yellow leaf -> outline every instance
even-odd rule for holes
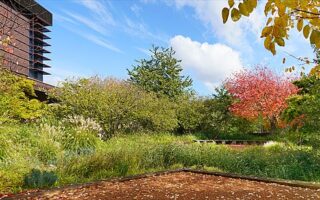
[[[238,9],[234,8],[233,8],[231,12],[231,17],[234,22],[238,21],[241,17],[241,15]]]
[[[309,73],[309,75],[312,75],[310,76],[315,75],[319,74],[320,69],[320,65],[317,65],[311,69]]]
[[[271,8],[272,2],[270,1],[268,1],[265,6],[264,12],[265,14],[265,16],[267,16],[269,11],[270,11],[272,7]]]
[[[309,21],[311,25],[320,27],[320,19],[318,18],[314,18],[316,19],[312,19]]]
[[[272,33],[273,27],[271,26],[267,26],[262,30],[261,37],[261,38],[264,37],[268,36],[269,34],[270,36],[271,31]]]
[[[264,42],[264,47],[268,50],[270,50],[270,46],[272,39],[270,36],[267,36]]]
[[[283,38],[281,38],[277,37],[275,40],[278,45],[281,46],[285,46],[285,42]]]
[[[279,29],[279,35],[280,37],[284,37],[288,38],[288,35],[286,31],[287,31],[285,28],[283,29]]]
[[[313,30],[310,36],[310,43],[315,45],[315,47],[319,49],[320,47],[320,31],[316,30]]]
[[[253,10],[254,8],[252,4],[250,3],[253,3],[249,0],[244,0],[243,2],[244,6],[246,9],[248,13],[249,16],[250,14]]]
[[[279,26],[275,24],[273,27],[273,30],[272,35],[275,37],[282,37],[280,33],[280,30],[282,30],[280,26],[279,28]]]
[[[241,14],[245,16],[249,16],[249,14],[248,10],[246,6],[246,4],[242,3],[240,3],[238,7],[239,7],[239,10]]]
[[[316,30],[313,30],[310,36],[310,43],[316,45],[317,45],[318,42],[319,44],[320,36],[320,32]]]
[[[270,50],[274,56],[276,54],[275,45],[274,41],[273,43],[272,41],[270,44]]]
[[[259,0],[248,0],[248,4],[249,4],[251,8],[252,6],[252,10],[253,9],[257,7],[257,1]]]
[[[286,6],[282,3],[281,2],[278,6],[278,15],[281,16],[285,15]]]
[[[226,23],[228,19],[229,13],[229,9],[227,8],[223,8],[222,13],[223,23]]]
[[[299,19],[297,25],[297,30],[300,32],[302,30],[303,26],[303,20],[301,19]]]
[[[228,4],[230,8],[233,7],[234,3],[234,0],[228,0]]]
[[[267,22],[266,25],[268,25],[272,22],[272,18],[270,17],[269,17]]]
[[[317,40],[315,45],[317,49],[320,49],[320,40]]]
[[[306,39],[309,37],[310,31],[310,26],[308,25],[306,25],[303,30],[303,34]]]

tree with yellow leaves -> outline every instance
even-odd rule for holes
[[[309,39],[310,43],[319,49],[320,47],[320,0],[267,0],[265,5],[264,12],[268,18],[265,26],[262,31],[261,36],[264,40],[264,47],[274,55],[276,54],[276,45],[281,46],[285,46],[285,39],[290,38],[288,33],[292,28],[296,27],[298,31],[302,31],[305,38]],[[226,23],[229,17],[235,22],[239,20],[243,16],[249,17],[250,15],[257,6],[259,0],[240,0],[235,3],[235,0],[228,0],[228,7],[223,8],[222,13],[223,22]]]

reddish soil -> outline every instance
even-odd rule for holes
[[[82,186],[49,191],[41,193],[37,196],[27,196],[29,195],[20,196],[19,199],[79,199],[83,200],[90,199],[108,199],[112,200],[117,199],[123,200],[142,199],[154,199],[158,200],[167,199],[195,200],[204,199],[230,199],[234,200],[251,199],[253,200],[258,199],[286,200],[305,199],[320,199],[320,190],[288,186],[272,183],[268,183],[210,175],[187,172],[177,172],[175,173],[165,174],[157,176],[152,176],[144,178],[115,182],[104,181],[89,185]]]

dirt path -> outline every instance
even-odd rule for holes
[[[96,184],[84,186],[80,186],[75,188],[68,188],[52,191],[45,192],[38,196],[23,196],[18,199],[79,199],[84,200],[88,199],[92,200],[97,199],[119,199],[123,200],[142,199],[154,199],[158,200],[167,199],[179,199],[184,200],[197,199],[230,199],[234,200],[251,199],[253,200],[258,199],[286,200],[305,199],[320,199],[320,190],[301,188],[281,185],[273,183],[267,183],[209,175],[186,172],[178,172],[163,175],[131,180],[120,182],[100,182]]]

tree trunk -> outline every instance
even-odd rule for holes
[[[276,131],[277,127],[277,120],[275,116],[272,116],[270,120],[270,132],[273,133]]]

